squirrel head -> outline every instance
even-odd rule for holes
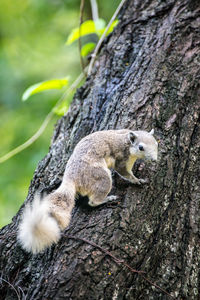
[[[156,140],[153,135],[154,134],[154,130],[153,128],[150,132],[144,131],[133,131],[129,132],[130,148],[130,153],[132,156],[136,156],[138,158],[150,160],[155,161],[157,161],[158,153],[158,144]]]

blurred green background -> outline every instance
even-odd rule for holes
[[[62,91],[50,91],[32,96],[27,102],[22,102],[21,97],[26,88],[38,82],[55,78],[62,78],[68,75],[71,83],[81,73],[78,50],[78,43],[76,42],[69,46],[64,45],[71,30],[79,24],[79,14],[80,0],[1,0],[0,5],[0,156],[4,155],[11,150],[23,143],[35,133],[42,123],[45,117],[57,101],[62,94]],[[59,117],[55,115],[42,136],[31,146],[7,161],[0,164],[0,227],[9,223],[27,196],[29,184],[38,162],[47,154],[53,132],[54,125]],[[99,16],[108,22],[121,0],[98,0]],[[91,19],[91,13],[90,0],[85,0],[84,20]],[[65,100],[70,101],[72,97]]]

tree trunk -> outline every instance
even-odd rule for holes
[[[149,130],[154,127],[159,145],[159,159],[157,164],[137,164],[134,172],[139,177],[150,179],[150,183],[141,187],[128,184],[113,171],[113,192],[120,197],[118,205],[105,205],[92,209],[78,201],[73,211],[71,224],[65,231],[60,241],[44,252],[37,255],[27,254],[16,241],[16,234],[22,210],[13,218],[13,222],[1,230],[0,257],[0,268],[2,279],[0,293],[0,299],[54,300],[67,299],[170,299],[169,294],[176,299],[200,299],[200,276],[199,272],[200,242],[199,232],[200,228],[200,130],[199,123],[200,119],[199,80],[199,1],[191,0],[170,1],[148,0],[126,1],[121,13],[119,25],[105,42],[92,74],[77,92],[68,114],[59,121],[55,130],[51,147],[48,154],[39,164],[31,183],[27,200],[31,200],[36,191],[45,189],[49,192],[58,186],[67,161],[74,147],[81,138],[93,131],[124,128]],[[119,259],[125,261],[120,263],[98,248],[78,238],[86,239],[97,244]],[[147,273],[134,274],[126,264],[135,269],[144,271]],[[163,291],[145,280],[143,276],[158,285]],[[78,237],[73,239],[68,236]]]

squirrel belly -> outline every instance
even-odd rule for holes
[[[68,185],[62,185],[54,192],[46,196],[42,199],[37,193],[32,203],[27,205],[24,210],[21,222],[19,226],[18,235],[18,240],[23,248],[27,251],[35,254],[42,251],[46,248],[50,246],[54,243],[57,243],[60,238],[61,230],[65,228],[69,225],[71,217],[71,212],[74,205],[75,191],[74,187],[72,183]]]

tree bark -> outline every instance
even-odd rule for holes
[[[81,204],[83,199],[79,200],[73,211],[71,224],[65,231],[60,241],[44,252],[37,255],[27,254],[16,241],[16,234],[23,206],[13,219],[12,223],[3,228],[0,233],[0,268],[2,279],[0,289],[0,299],[56,300],[67,299],[171,299],[169,295],[145,280],[140,274],[134,273],[123,263],[118,263],[110,256],[79,238],[86,239],[99,245],[130,266],[134,269],[145,271],[144,276],[161,287],[175,299],[200,299],[200,265],[199,261],[200,253],[200,141],[199,56],[200,52],[199,43],[199,1],[191,0],[170,1],[148,0],[126,1],[121,13],[119,25],[104,43],[92,74],[77,92],[67,115],[60,119],[56,127],[49,152],[39,164],[32,180],[26,201],[31,201],[36,191],[45,189],[49,192],[58,186],[67,161],[74,147],[81,138],[95,130],[127,128],[149,130],[154,127],[159,145],[159,159],[157,164],[146,165],[138,163],[134,171],[137,176],[150,179],[150,183],[141,187],[128,184],[113,171],[113,192],[120,197],[118,205],[104,205],[93,209]],[[73,239],[68,236],[78,237]]]

